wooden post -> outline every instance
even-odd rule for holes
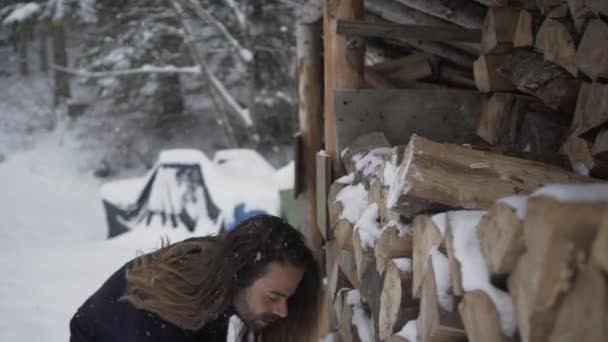
[[[309,240],[317,257],[321,262],[321,250],[322,238],[317,222],[317,213],[316,200],[317,196],[316,179],[316,154],[321,148],[321,140],[322,92],[322,70],[320,48],[321,20],[310,23],[302,22],[297,25],[296,35],[297,39],[298,73],[299,123],[302,142],[303,182],[303,189],[305,201],[304,227],[307,227]]]
[[[339,19],[350,19],[359,20],[363,19],[364,13],[363,0],[326,0],[324,4],[324,61],[325,67],[324,71],[325,77],[325,138],[326,150],[330,158],[333,171],[337,171],[339,166],[338,159],[337,143],[336,124],[334,105],[334,89],[356,89],[362,87],[364,80],[364,45],[362,39],[337,35],[337,23]]]

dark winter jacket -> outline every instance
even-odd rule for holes
[[[154,313],[138,309],[125,300],[119,299],[125,295],[126,287],[126,271],[131,263],[127,264],[114,273],[78,310],[70,322],[71,342],[214,342],[218,341],[225,342],[226,338],[229,318],[227,314],[221,315],[217,320],[207,323],[200,331],[191,331],[182,329],[164,320]]]

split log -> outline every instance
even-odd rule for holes
[[[374,250],[365,248],[362,243],[360,234],[359,230],[355,230],[353,234],[353,253],[354,255],[357,273],[357,279],[361,282],[362,278],[365,273],[370,268],[375,268]],[[367,303],[366,298],[362,297],[363,301]]]
[[[328,283],[327,287],[331,302],[335,302],[338,295],[340,289],[346,288],[350,288],[354,286],[348,279],[340,267],[339,256],[337,256],[333,263],[331,271],[328,278]],[[338,315],[341,314],[337,310]]]
[[[608,130],[605,130],[598,134],[594,143],[591,152],[593,157],[605,163],[608,163]]]
[[[419,301],[411,297],[412,289],[412,269],[400,268],[395,262],[391,261],[387,265],[386,273],[381,291],[380,300],[379,323],[379,335],[380,340],[385,340],[391,336],[408,321],[418,318],[419,308]]]
[[[386,205],[386,199],[389,191],[388,187],[383,186],[382,181],[378,179],[374,179],[369,186],[369,203],[377,203],[379,210],[380,224],[383,229],[388,225],[397,226],[400,219],[399,214],[393,211],[388,209]]]
[[[608,124],[608,84],[595,82],[591,84],[583,83],[579,92],[576,107],[572,124],[573,131],[580,136],[593,143],[598,133]]]
[[[414,342],[416,341],[411,341],[406,338],[399,335],[394,335],[385,340],[385,342]]]
[[[565,171],[557,167],[537,162],[510,157],[494,153],[469,149],[458,145],[443,144],[413,135],[404,153],[405,157],[397,172],[396,182],[390,188],[387,205],[409,219],[422,212],[435,211],[444,211],[451,208],[478,209],[487,209],[498,199],[512,194],[529,193],[545,184],[556,183],[584,183],[592,180]],[[525,174],[520,170],[526,170]]]
[[[454,238],[451,225],[450,226],[449,219],[450,214],[448,211],[447,215],[447,223],[445,231],[445,235],[444,239],[449,263],[451,279],[451,288],[453,294],[460,297],[464,295],[464,291],[463,286],[461,265],[455,254],[454,245]]]
[[[453,0],[448,2],[439,0],[397,0],[401,3],[409,7],[414,8],[422,12],[445,20],[456,24],[463,27],[474,29],[478,29],[482,27],[486,9],[485,7],[468,0]]]
[[[390,81],[395,84],[423,79],[433,76],[435,73],[437,61],[433,56],[427,53],[417,53],[412,55],[392,60],[384,61],[373,66],[370,69],[382,75]]]
[[[522,220],[517,216],[516,209],[504,202],[499,201],[491,207],[487,214],[483,217],[478,226],[478,235],[486,263],[490,272],[495,275],[507,275],[513,272],[518,259],[525,251]],[[520,196],[512,198],[525,203],[525,197]]]
[[[573,287],[567,294],[564,299],[556,319],[555,326],[548,341],[553,342],[583,341],[588,342],[599,342],[608,341],[608,301],[608,283],[605,277],[599,268],[593,264],[588,264],[577,275]]]
[[[520,10],[519,13],[515,31],[513,38],[513,46],[517,48],[530,47],[534,47],[534,38],[540,26],[540,18],[537,16],[526,10]]]
[[[607,4],[605,0],[586,0],[587,5],[591,8],[593,12],[601,14],[605,16],[608,16],[608,2]]]
[[[460,87],[467,89],[476,89],[476,85],[475,83],[474,76],[471,70],[463,69],[453,66],[448,63],[441,63],[439,67],[439,81],[446,84],[453,86]]]
[[[603,269],[604,272],[608,273],[608,211],[605,211],[603,214],[602,222],[601,222],[598,234],[595,241],[593,245],[592,254],[593,262]]]
[[[543,14],[546,15],[552,11],[553,10],[560,7],[566,7],[567,10],[567,0],[537,0],[537,5],[540,9]]]
[[[342,202],[337,200],[337,194],[350,184],[347,184],[336,181],[331,185],[328,196],[328,212],[330,227],[331,237],[336,240],[338,250],[339,249],[344,249],[352,251],[352,233],[354,224],[349,221],[341,215],[344,209]]]
[[[366,68],[364,75],[364,88],[381,89],[389,89],[398,88],[394,84],[390,82],[378,73],[377,73]]]
[[[440,246],[443,240],[443,229],[445,229],[445,214],[440,214],[433,220],[430,216],[422,215],[415,217],[413,225],[413,273],[412,296],[419,299],[421,296],[424,277],[428,273],[429,257],[430,253],[433,247]]]
[[[390,150],[391,145],[382,132],[375,131],[360,136],[355,139],[344,149],[340,152],[340,156],[347,174],[355,174],[355,177],[354,182],[360,181],[362,177],[357,177],[356,173],[365,167],[366,165],[358,162],[367,156],[374,157],[369,154],[376,154],[380,157],[388,158],[388,154]],[[366,171],[374,174],[378,171],[380,164],[375,164],[373,168]]]
[[[568,0],[568,6],[572,17],[574,21],[577,32],[582,33],[588,22],[594,15],[593,11],[589,8],[587,4],[587,0]]]
[[[542,324],[530,321],[529,336],[524,336],[524,341],[545,341],[552,330],[559,307],[564,294],[572,285],[572,276],[575,272],[577,264],[586,263],[589,259],[590,249],[599,228],[601,216],[596,214],[607,209],[607,203],[573,203],[561,202],[546,196],[528,198],[527,213],[524,223],[524,238],[527,250],[527,271],[525,275],[521,275],[529,278],[525,291],[528,304],[531,308],[525,316],[535,320],[537,313]]]
[[[542,24],[537,33],[534,47],[537,51],[542,52],[545,60],[553,62],[559,65],[565,69],[576,78],[578,74],[578,69],[575,62],[577,37],[576,32],[572,23],[566,20],[547,18]]]
[[[376,243],[374,250],[376,265],[376,269],[378,273],[383,274],[387,263],[396,258],[412,257],[413,249],[413,238],[412,231],[405,226],[396,221],[391,223],[390,223],[384,227]]]
[[[394,45],[412,48],[432,54],[442,58],[460,67],[469,69],[472,68],[475,60],[468,50],[463,51],[461,47],[454,47],[450,45],[432,42],[421,41],[413,39],[400,39],[398,40],[392,39],[386,41]]]
[[[595,161],[591,153],[591,148],[590,143],[574,134],[567,138],[560,151],[567,156],[572,168],[574,172],[580,175],[589,176],[591,171],[596,165]]]
[[[572,112],[575,106],[578,89],[580,85],[580,80],[575,79],[566,71],[560,67],[548,61],[544,61],[541,55],[532,51],[516,49],[502,60],[498,68],[498,72],[512,81],[516,88],[524,92],[535,96],[542,100],[548,107],[565,112]]]
[[[469,342],[501,342],[512,341],[515,339],[506,337],[501,330],[501,324],[495,304],[489,296],[483,290],[474,290],[476,291],[467,292],[462,299],[458,307],[460,315],[464,324],[467,336]]]
[[[346,287],[356,288],[360,288],[360,282],[357,276],[357,271],[355,259],[353,252],[345,250],[340,250],[338,256],[339,268],[346,278],[351,285]]]
[[[424,287],[420,304],[420,314],[417,321],[419,339],[424,342],[447,341],[467,341],[466,335],[463,324],[457,311],[446,311],[439,303],[437,292],[437,285],[432,263],[429,263],[427,271],[424,277]]]
[[[569,121],[567,117],[558,115],[554,113],[547,113],[529,112],[524,115],[517,137],[515,145],[519,150],[541,155],[556,155],[559,151],[562,144],[565,140],[569,127]]]
[[[547,322],[545,312],[536,310],[531,302],[531,296],[532,280],[528,254],[526,253],[520,257],[514,271],[508,278],[508,286],[509,292],[513,298],[520,337],[522,342],[541,342],[546,341],[551,330],[552,325],[551,321]]]
[[[590,22],[587,27],[576,52],[575,64],[579,69],[593,80],[604,78],[608,78],[608,25],[601,20],[597,19]]]
[[[534,99],[532,97],[506,93],[494,93],[490,99],[484,105],[477,126],[477,135],[490,144],[504,146],[515,145],[518,134],[518,130],[526,112],[530,111],[530,106]]]
[[[511,91],[517,89],[510,79],[499,73],[497,69],[501,64],[504,58],[501,56],[487,55],[482,55],[474,62],[473,67],[475,82],[479,91],[485,93],[497,91]]]
[[[344,341],[360,342],[368,340],[369,336],[361,337],[357,328],[353,323],[353,317],[357,310],[363,311],[359,303],[355,304],[350,303],[356,303],[360,296],[352,294],[355,292],[358,293],[358,290],[347,290],[345,291],[340,291],[341,299],[341,310],[338,314],[340,323],[339,328],[339,332]]]
[[[483,54],[494,54],[508,52],[513,48],[513,42],[520,14],[516,9],[508,7],[501,7],[499,8],[489,8],[486,15],[482,29],[481,50]]]
[[[384,278],[381,274],[377,272],[375,268],[369,267],[363,275],[360,286],[361,297],[367,299],[371,318],[371,333],[374,341],[380,341],[380,328],[379,324],[380,320],[381,304],[381,294],[384,283]]]

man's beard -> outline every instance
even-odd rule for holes
[[[262,330],[272,323],[281,318],[273,314],[266,314],[256,315],[243,297],[237,296],[234,306],[236,313],[239,317],[246,325],[251,331],[258,332]]]

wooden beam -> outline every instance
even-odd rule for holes
[[[363,40],[344,37],[336,33],[337,21],[341,19],[353,19],[358,20],[363,19],[364,10],[363,5],[363,0],[329,0],[324,2],[324,36],[325,42],[324,46],[325,66],[325,138],[326,150],[331,161],[333,171],[339,170],[336,127],[336,121],[334,107],[334,90],[339,89],[357,89],[362,87],[364,80],[364,45]]]
[[[318,152],[316,155],[316,209],[317,219],[316,224],[323,239],[330,240],[331,236],[329,233],[328,203],[328,196],[331,179],[331,170],[327,154],[323,152]]]
[[[486,8],[469,0],[453,0],[449,1],[433,0],[397,0],[401,3],[409,7],[414,8],[422,12],[456,24],[463,27],[477,29],[482,27],[484,16],[485,16]]]
[[[390,23],[370,22],[351,20],[338,20],[337,33],[345,35],[355,35],[367,37],[388,38],[396,38],[415,39],[433,41],[456,42],[478,42],[481,37],[481,31],[476,29],[456,28],[396,24]]]
[[[300,132],[302,141],[303,175],[298,175],[303,178],[305,203],[303,227],[307,227],[307,234],[312,248],[318,260],[321,261],[321,252],[322,240],[326,235],[322,234],[317,224],[317,217],[316,154],[321,148],[321,125],[320,121],[322,117],[322,88],[321,39],[321,20],[311,24],[301,23],[297,25],[296,35],[297,39],[298,95],[298,111]]]
[[[482,95],[474,91],[446,89],[438,90],[409,90],[388,89],[384,90],[339,90],[335,94],[336,117],[338,121],[338,146],[340,151],[361,135],[374,131],[384,132],[387,139],[392,145],[406,145],[413,133],[421,134],[435,140],[458,143],[470,143],[475,140],[475,130],[483,99]]]
[[[589,183],[591,179],[573,174],[556,167],[537,162],[476,150],[453,144],[444,144],[414,135],[404,153],[404,161],[398,169],[395,182],[391,187],[387,201],[389,207],[410,218],[422,212],[430,212],[452,208],[477,209],[488,209],[497,200],[508,195],[529,193],[546,184],[553,183]],[[524,175],[520,170],[527,170]]]

